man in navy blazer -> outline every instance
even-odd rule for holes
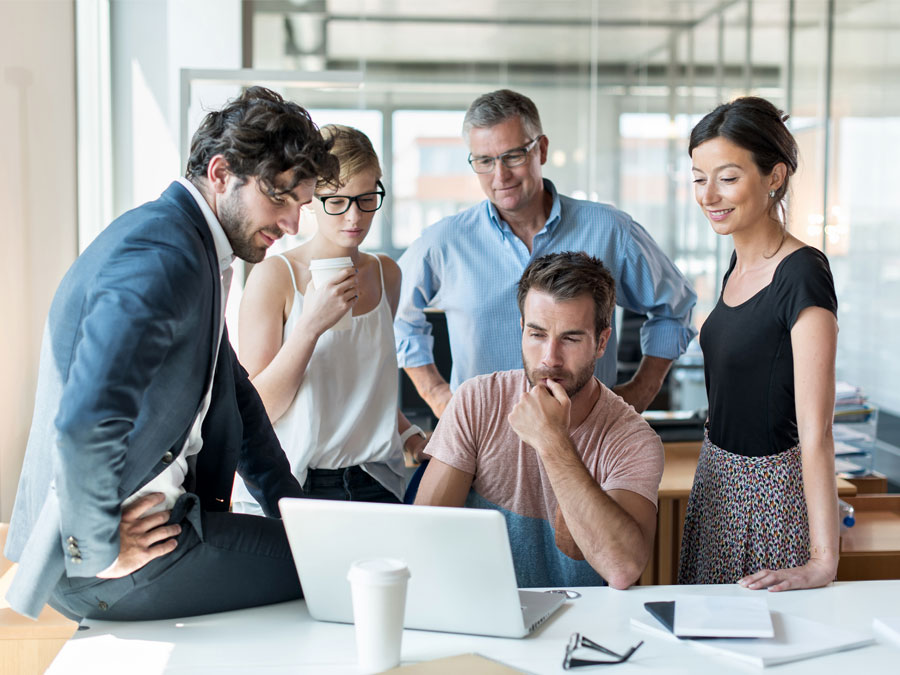
[[[43,341],[35,410],[5,553],[21,564],[6,599],[15,610],[35,618],[46,601],[69,616],[121,620],[165,618],[227,610],[302,597],[277,506],[279,497],[303,496],[257,394],[230,345],[223,321],[234,256],[259,263],[269,246],[284,233],[297,233],[300,207],[311,200],[316,179],[337,180],[338,162],[304,109],[261,87],[252,87],[220,111],[209,113],[194,136],[185,178],[172,183],[160,198],[124,214],[107,227],[73,264],[53,298]],[[235,470],[241,475],[269,518],[228,513]]]

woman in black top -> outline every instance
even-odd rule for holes
[[[838,560],[838,516],[832,432],[837,328],[834,285],[826,256],[786,232],[783,201],[797,164],[797,147],[780,111],[762,98],[746,97],[718,107],[693,128],[690,143],[696,199],[717,234],[731,235],[735,248],[717,305],[706,320],[699,337],[704,356],[709,408],[707,432],[686,514],[679,575],[679,583],[734,583],[753,589],[783,590],[823,586],[834,579]]]

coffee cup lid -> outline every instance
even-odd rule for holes
[[[370,558],[354,561],[351,565],[347,577],[351,583],[358,582],[377,584],[391,584],[397,581],[408,579],[410,575],[407,565],[401,560],[389,558]]]
[[[351,258],[347,256],[343,257],[322,259],[311,259],[309,266],[310,270],[319,269],[328,269],[352,267],[353,263]]]

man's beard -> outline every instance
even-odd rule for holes
[[[267,247],[254,244],[253,238],[258,230],[254,231],[245,206],[240,200],[238,190],[221,203],[219,210],[219,220],[232,248],[235,256],[250,263],[259,263],[265,258]],[[282,233],[277,227],[274,232],[266,228],[259,228],[273,239],[279,239]]]
[[[523,354],[523,363],[528,381],[533,386],[540,384],[542,379],[563,379],[562,383],[567,395],[571,399],[589,383],[594,373],[594,362],[588,363],[581,369],[574,373],[561,368],[552,369],[542,368],[531,369]]]

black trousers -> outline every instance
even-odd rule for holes
[[[398,498],[367,473],[359,466],[354,465],[346,468],[338,469],[309,469],[303,486],[304,496],[311,499],[336,500],[386,503],[401,503]]]
[[[152,561],[131,575],[117,579],[63,578],[57,586],[50,601],[51,606],[71,617],[110,620],[153,620],[205,614],[281,602],[302,597],[302,592],[281,520],[242,514],[201,511],[197,497],[189,493],[180,497],[173,508],[170,522],[182,524],[182,531],[176,538],[179,543],[173,552]]]

